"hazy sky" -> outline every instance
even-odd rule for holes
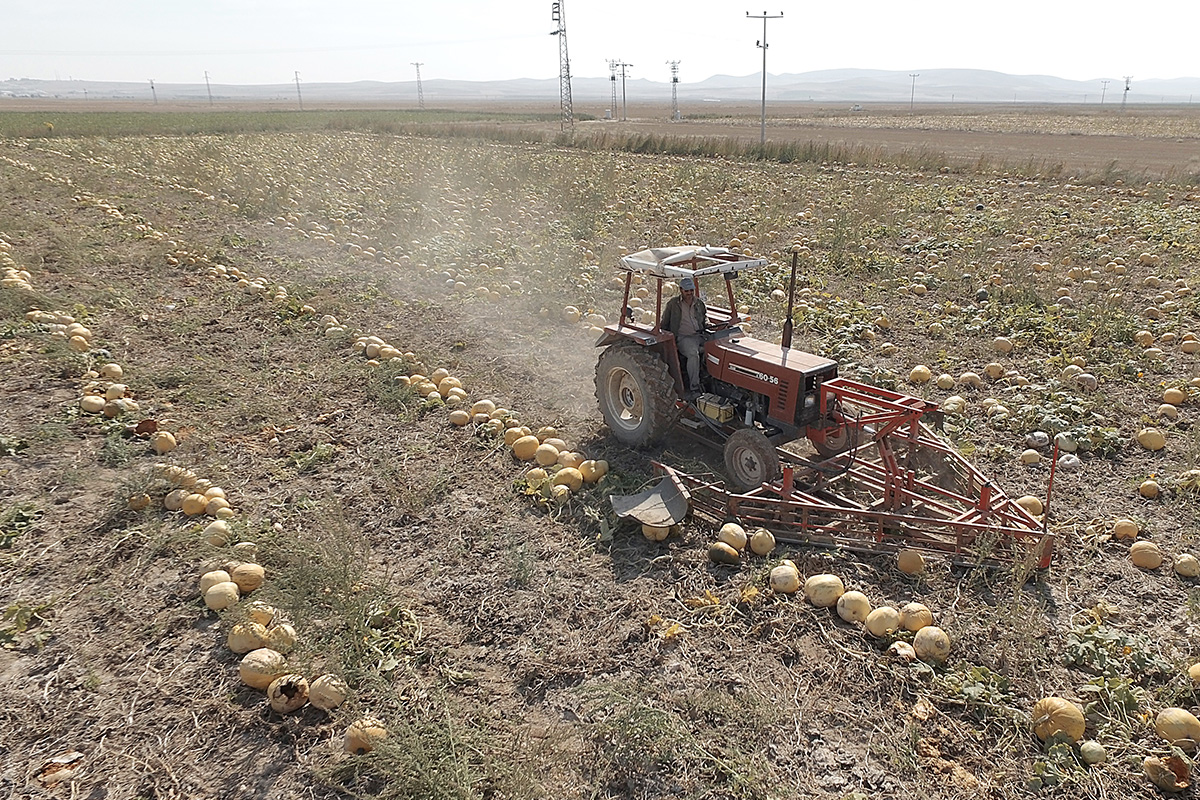
[[[1017,74],[1046,74],[1079,80],[1200,76],[1200,2],[1127,2],[1059,0],[872,0],[783,2],[764,8],[713,0],[564,0],[571,73],[576,77],[608,77],[608,60],[625,61],[629,78],[670,81],[669,61],[679,61],[680,81],[690,84],[718,74],[742,76],[761,71],[763,22],[745,14],[785,14],[767,23],[769,74],[841,68],[867,68],[912,71],[937,68],[978,68]],[[478,80],[557,77],[560,57],[549,0],[423,0],[190,0],[0,0],[0,80],[11,77],[202,84],[206,70],[214,84],[290,83],[298,71],[303,82],[394,81],[415,79],[414,62],[421,62],[421,77]]]

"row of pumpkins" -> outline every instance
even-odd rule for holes
[[[359,335],[351,348],[366,358],[369,365],[378,366],[385,362],[395,362],[411,372],[397,377],[398,382],[409,387],[427,403],[444,406],[448,410],[447,419],[455,427],[473,426],[482,433],[500,438],[518,461],[537,463],[524,476],[532,489],[546,489],[552,498],[562,501],[587,484],[598,482],[608,471],[608,461],[591,459],[570,448],[554,426],[543,426],[535,430],[521,423],[513,412],[490,399],[471,401],[462,381],[443,367],[431,370],[410,351],[403,351],[376,335]],[[325,315],[319,320],[327,335],[340,335],[348,330],[335,316]]]
[[[239,676],[246,685],[266,692],[270,708],[280,713],[295,712],[307,703],[329,712],[341,705],[350,693],[346,683],[333,674],[324,674],[311,681],[290,669],[285,657],[296,645],[296,630],[279,619],[276,609],[257,600],[247,608],[247,619],[232,626],[226,641],[231,651],[244,655],[239,664]],[[210,544],[220,548],[231,544],[233,532],[228,521],[236,515],[222,488],[178,465],[159,463],[153,466],[156,476],[175,486],[161,498],[162,508],[192,516],[206,515],[215,519],[202,530],[202,536]],[[259,588],[265,580],[265,569],[255,561],[258,547],[250,542],[238,542],[231,547],[236,559],[204,572],[198,584],[206,607],[219,612],[235,608],[243,596]],[[81,412],[112,418],[141,409],[124,382],[124,368],[111,361],[83,374],[86,381],[79,404]],[[26,313],[26,320],[46,327],[52,337],[65,338],[70,349],[83,355],[93,350],[92,331],[65,312],[33,309]],[[344,749],[352,754],[370,751],[376,741],[388,735],[385,727],[377,720],[366,716],[350,725],[344,735]],[[148,436],[153,452],[163,456],[178,447],[172,433],[156,430]],[[126,499],[129,509],[141,511],[153,502],[148,493],[138,492]],[[4,286],[31,289],[29,273],[20,272],[21,285],[9,282]],[[7,241],[0,250],[9,262]]]
[[[834,608],[841,619],[851,624],[862,624],[871,635],[877,638],[887,638],[902,630],[914,633],[913,644],[901,640],[893,641],[888,653],[910,661],[916,659],[941,665],[949,656],[951,644],[948,634],[933,623],[933,615],[928,607],[918,602],[911,602],[898,609],[892,606],[873,608],[866,594],[856,590],[847,591],[841,578],[832,574],[816,574],[803,580],[798,568],[792,560],[785,559],[769,571],[768,582],[770,589],[779,594],[794,594],[801,591],[811,604],[819,608]],[[774,536],[763,527],[749,533],[737,522],[728,522],[721,527],[716,541],[709,546],[708,557],[717,564],[737,565],[746,551],[765,557],[775,549]],[[924,557],[916,550],[903,550],[898,557],[898,564],[907,575],[925,571]],[[657,539],[658,531],[651,526],[644,526],[643,532],[648,538]]]

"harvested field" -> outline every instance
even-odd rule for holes
[[[611,138],[603,145],[555,141],[553,123],[512,120],[487,142],[458,130],[267,130],[177,135],[104,135],[105,120],[77,118],[0,143],[0,500],[0,785],[11,797],[768,798],[1152,797],[1158,793],[1143,774],[1143,759],[1173,754],[1153,725],[1161,709],[1200,705],[1188,668],[1197,661],[1197,579],[1176,573],[1172,562],[1198,548],[1200,345],[1196,276],[1200,237],[1194,118],[1140,111],[1137,132],[1059,132],[996,112],[977,115],[984,131],[909,129],[895,112],[881,128],[811,120],[773,124],[769,132],[860,148],[870,159],[779,162],[715,153],[707,158],[625,151],[608,131],[757,141],[756,115],[673,124],[586,122]],[[593,399],[595,316],[616,317],[615,260],[650,245],[727,244],[771,259],[772,266],[738,282],[755,337],[778,341],[791,247],[803,250],[796,344],[839,361],[843,374],[939,402],[950,441],[1011,495],[1047,496],[1049,451],[1023,462],[1034,432],[1069,437],[1079,462],[1056,472],[1049,522],[1058,544],[1050,571],[960,569],[935,561],[919,576],[899,572],[894,557],[798,546],[723,567],[705,556],[721,522],[695,517],[662,543],[613,518],[607,498],[647,484],[650,458],[703,469],[713,455],[675,436],[653,452],[621,448],[606,434]],[[768,588],[768,572],[786,557],[806,576],[831,572],[879,606],[923,602],[952,643],[944,665],[909,661],[888,651],[911,632],[876,638],[827,609]],[[243,681],[226,637],[260,599],[297,632],[287,665],[305,678],[336,674],[351,690],[343,706],[279,713]],[[569,449],[610,464],[606,477],[556,500],[531,483],[500,433],[506,419],[556,432]],[[1076,742],[1035,737],[1034,702],[1052,695],[1077,704],[1107,759],[1089,766]],[[418,385],[440,368],[460,380],[468,403],[493,400],[500,424],[451,425],[445,401],[425,398]],[[263,565],[266,580],[226,610],[207,609],[199,576],[247,561]],[[172,490],[220,487],[231,511],[170,511]],[[346,730],[367,716],[389,732],[365,755],[344,752]],[[1134,566],[1120,518],[1165,556],[1157,569]],[[116,404],[90,414],[80,400],[99,391]],[[170,432],[178,447],[154,452],[149,430]],[[1165,434],[1161,450],[1137,442],[1146,427]],[[935,381],[909,382],[915,365],[928,365]]]

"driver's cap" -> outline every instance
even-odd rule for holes
[[[679,286],[681,290],[695,290],[695,285],[694,280],[690,277],[683,277],[679,282]]]

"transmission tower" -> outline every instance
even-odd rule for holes
[[[672,77],[672,120],[676,121],[680,119],[680,113],[678,108],[677,93],[677,85],[679,81],[678,70],[679,60],[665,62],[671,67]]]
[[[157,104],[157,97],[154,83],[154,79],[149,79],[150,88],[151,90],[154,104]]]
[[[561,120],[560,129],[564,131],[569,127],[573,129],[574,122],[572,105],[570,73],[565,19],[565,15],[562,0],[552,3],[552,20],[557,24],[557,28],[550,33],[559,37],[560,72],[560,92]]]
[[[610,115],[610,119],[616,119],[617,77],[617,69],[619,64],[619,60],[609,60],[608,65],[610,69],[611,98]]]
[[[419,62],[412,62],[416,69],[417,86],[418,100],[420,109],[424,109],[425,107],[423,95],[423,89],[420,72],[420,68],[423,64]]]
[[[205,70],[204,75],[209,103],[210,106],[213,105],[213,100],[211,91],[211,87],[209,77],[209,73]]]
[[[1129,92],[1131,84],[1132,76],[1124,76],[1125,86],[1122,98],[1121,110],[1124,112],[1126,103],[1126,99]]]
[[[1103,106],[1104,104],[1105,97],[1107,86],[1110,82],[1110,80],[1105,79],[1101,80],[1102,88],[1101,98],[1100,105]]]
[[[297,94],[298,98],[299,110],[303,110],[302,98],[300,86],[300,80],[298,71],[294,71],[294,78],[296,85]]]

